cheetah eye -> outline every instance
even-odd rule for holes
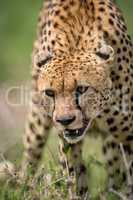
[[[47,96],[52,97],[54,98],[55,94],[55,92],[54,91],[50,89],[47,89],[44,91]]]
[[[40,68],[41,67],[50,61],[52,58],[53,57],[49,56],[37,62],[37,66]]]
[[[76,94],[79,95],[81,95],[87,91],[89,87],[87,86],[78,86],[76,90]]]

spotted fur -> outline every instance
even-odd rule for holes
[[[120,145],[122,143],[128,162],[131,162],[133,155],[133,85],[133,47],[131,39],[128,34],[126,25],[121,12],[113,0],[45,0],[43,8],[40,13],[38,27],[38,33],[33,52],[33,68],[32,72],[33,90],[32,103],[26,127],[25,142],[25,154],[22,166],[22,171],[25,172],[29,163],[34,164],[34,169],[41,157],[42,150],[47,141],[49,129],[52,123],[58,128],[61,141],[60,151],[61,153],[61,162],[64,167],[68,163],[70,174],[75,171],[77,180],[77,192],[81,199],[85,197],[88,187],[86,173],[86,169],[81,156],[82,139],[90,129],[98,130],[100,135],[101,133],[104,139],[103,152],[105,156],[110,180],[109,182],[111,186],[118,186],[116,178],[120,177],[125,181],[127,181]],[[71,148],[72,155],[67,157],[67,149]],[[131,176],[133,171],[131,163]]]

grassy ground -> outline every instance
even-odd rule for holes
[[[58,158],[57,154],[58,154],[57,142],[58,140],[54,133],[50,139],[46,147],[42,162],[36,175],[33,180],[31,176],[27,182],[20,185],[18,184],[8,182],[3,185],[1,183],[0,190],[0,200],[52,200],[50,199],[59,200],[68,200],[67,181],[69,177],[66,175],[62,175],[62,171],[58,163]],[[90,189],[92,200],[117,200],[116,196],[110,193],[109,192],[106,196],[104,192],[107,182],[107,178],[103,157],[102,159],[101,148],[102,142],[100,138],[94,139],[87,138],[84,147],[84,151],[83,155],[88,171],[88,177],[90,184]],[[14,154],[15,150],[18,149],[18,145],[11,149],[7,152],[6,156],[11,158]],[[17,156],[17,160],[12,162],[16,162],[16,164],[19,164],[21,159],[19,161]],[[31,186],[29,188],[27,184]],[[30,171],[29,174],[30,177]]]

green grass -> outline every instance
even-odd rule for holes
[[[0,200],[25,200],[23,199],[30,200],[52,200],[50,199],[59,200],[68,200],[67,181],[68,177],[62,175],[62,171],[60,166],[58,163],[57,149],[57,145],[58,141],[56,136],[52,132],[53,136],[50,139],[46,147],[44,155],[41,164],[40,162],[40,167],[35,178],[31,177],[29,172],[29,177],[28,181],[22,184],[17,184],[14,182],[9,182],[5,184],[0,186]],[[114,195],[110,193],[104,198],[105,194],[104,192],[107,184],[107,176],[106,172],[103,158],[101,152],[101,147],[102,143],[101,138],[97,138],[97,140],[88,138],[86,141],[84,147],[84,151],[83,156],[87,167],[88,173],[88,178],[90,185],[91,200],[118,200]],[[17,160],[16,163],[20,163],[20,160]],[[11,152],[6,155],[11,156]],[[14,149],[15,149],[19,146],[15,146]],[[30,187],[26,186],[30,184]],[[13,154],[12,155],[14,158]]]

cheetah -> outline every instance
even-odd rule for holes
[[[88,192],[89,195],[88,180],[86,173],[86,167],[83,161],[82,154],[82,146],[86,135],[96,130],[103,136],[104,143],[103,146],[103,154],[106,160],[106,165],[108,169],[109,183],[109,187],[118,188],[117,178],[121,178],[127,185],[128,180],[122,156],[121,148],[122,146],[128,163],[130,163],[130,174],[133,183],[133,86],[133,45],[123,18],[121,11],[113,0],[45,0],[44,5],[39,16],[37,38],[34,44],[32,64],[32,101],[30,105],[28,118],[25,130],[24,143],[25,149],[21,170],[25,175],[29,165],[33,166],[33,174],[35,172],[42,154],[43,147],[46,145],[50,130],[53,125],[57,128],[60,142],[59,148],[60,156],[60,161],[65,171],[67,167],[70,174],[75,174],[76,178],[76,191],[78,196],[83,200]],[[70,147],[72,154],[68,156],[67,152]]]

